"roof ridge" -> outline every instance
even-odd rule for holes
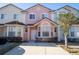
[[[48,9],[52,11],[55,11],[39,3],[36,4],[24,10],[17,6],[11,3],[8,4],[1,7],[0,8],[0,9],[5,7],[9,5],[12,5],[17,8],[23,11],[27,10],[33,7],[38,5],[43,6],[43,7]],[[56,10],[56,11],[67,6],[72,8],[78,11],[79,11],[79,10],[74,7],[73,7],[69,5],[66,5],[57,9]]]
[[[74,7],[73,7],[69,5],[65,5],[65,6],[58,8],[57,10],[61,9],[67,6],[76,10],[79,11],[79,10]]]
[[[50,10],[50,11],[54,11],[53,10],[39,3],[36,4],[24,10],[25,11],[29,9],[38,5],[39,5]]]
[[[24,10],[15,5],[11,3],[8,4],[1,7],[0,8],[1,9],[7,6],[11,5],[21,10]]]

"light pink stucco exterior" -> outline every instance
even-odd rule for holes
[[[26,31],[26,35],[23,36],[26,37],[26,40],[37,40],[36,37],[35,37],[35,39],[33,39],[33,35],[34,35],[34,33],[35,33],[35,36],[37,36],[37,32],[38,32],[38,27],[40,27],[41,25],[47,24],[50,25],[51,28],[51,32],[53,32],[53,37],[57,37],[57,32],[54,32],[57,24],[54,23],[53,21],[50,20],[52,19],[52,15],[51,14],[52,13],[50,10],[42,6],[40,6],[40,4],[37,4],[37,5],[26,10],[25,14],[26,13],[26,24],[27,24],[27,28],[26,28],[27,31]],[[29,14],[34,13],[35,14],[35,19],[34,20],[29,19]],[[42,19],[42,14],[44,14],[45,13],[48,14],[48,18]],[[42,39],[42,41],[49,41],[49,39]],[[34,32],[34,33],[31,32]],[[35,32],[34,31],[35,31]]]
[[[50,10],[41,6],[38,4],[37,5],[33,7],[26,10],[27,11],[26,14],[26,23],[31,24],[36,22],[42,19],[42,15],[43,13],[47,13],[48,14],[48,18],[51,19],[51,15],[52,11],[51,13]],[[29,18],[29,14],[30,14],[33,13],[37,16],[35,18],[37,19],[34,20],[30,20]]]

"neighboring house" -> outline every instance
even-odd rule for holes
[[[22,41],[59,41],[64,40],[64,36],[62,30],[61,32],[60,26],[59,26],[57,21],[58,19],[58,14],[63,13],[72,12],[77,18],[79,15],[79,14],[78,10],[74,8],[67,5],[63,7],[56,10],[52,10],[40,4],[36,4],[36,5],[29,8],[25,10],[23,10],[12,4],[9,4],[5,6],[0,8],[0,36],[3,37],[1,36],[14,37],[22,37]],[[74,36],[75,34],[73,32],[77,33],[77,35],[78,38],[79,36],[79,32],[78,28],[79,29],[78,25],[73,25],[70,30],[69,33],[70,38],[72,34],[72,36],[76,37],[76,36]],[[73,28],[75,28],[74,32],[73,29]]]
[[[24,21],[25,23],[24,19],[25,17],[23,13],[20,12],[23,10],[17,7],[12,4],[9,4],[5,6],[0,8],[0,24],[1,22],[0,27],[0,34],[1,38],[3,36],[11,37],[15,37],[18,36],[19,38],[19,36],[23,38],[25,37],[23,37],[24,31],[24,26],[25,28]]]
[[[76,9],[70,6],[66,5],[65,6],[60,8],[55,11],[57,13],[55,13],[57,16],[56,21],[58,24],[57,19],[58,21],[58,16],[59,14],[71,12],[72,13],[77,17],[79,18],[79,10]],[[71,35],[75,35],[75,33],[71,33],[70,31],[72,31],[76,32],[74,31],[79,32],[78,29],[78,27],[73,26],[72,25],[69,31],[69,34],[70,38],[74,37],[75,39],[75,36],[71,36]],[[58,25],[58,39],[59,41],[64,39],[64,35],[61,29],[60,30],[60,25]],[[72,24],[77,26],[79,24]],[[75,31],[73,28],[75,27]]]
[[[76,23],[74,23],[69,31],[69,37],[73,40],[79,41],[79,21]]]

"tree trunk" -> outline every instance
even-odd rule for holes
[[[66,34],[65,36],[65,47],[67,48],[68,47],[67,36]]]

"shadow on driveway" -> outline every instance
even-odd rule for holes
[[[53,43],[43,42],[24,42],[26,43],[22,43],[21,46],[42,46],[45,47],[43,46],[48,47],[57,47],[56,44],[57,43]]]
[[[4,54],[7,55],[20,55],[24,54],[25,50],[22,48],[18,46],[13,49],[6,53]]]

